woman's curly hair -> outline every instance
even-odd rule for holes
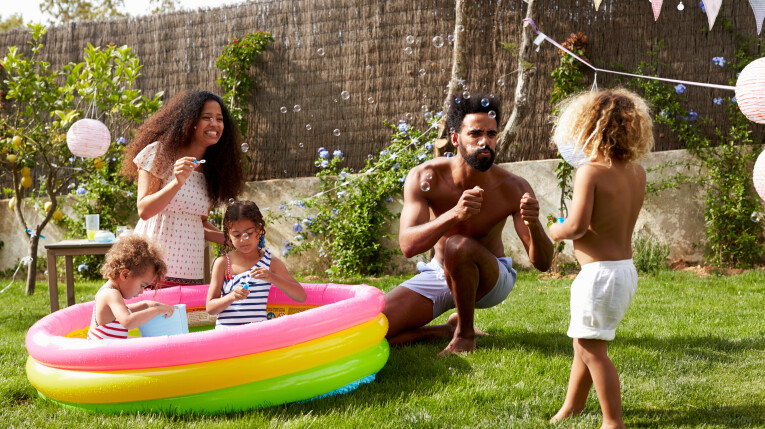
[[[159,244],[152,240],[137,234],[129,234],[120,236],[118,240],[107,253],[101,271],[103,278],[113,280],[117,279],[123,269],[128,269],[133,276],[144,274],[148,268],[154,268],[155,278],[155,283],[160,282],[165,276],[167,272],[167,267],[164,261],[164,253]]]
[[[145,122],[137,131],[135,139],[127,145],[121,171],[124,176],[136,180],[139,171],[133,160],[140,151],[153,142],[159,142],[154,166],[158,172],[171,171],[176,158],[177,149],[190,143],[194,133],[194,127],[200,118],[205,102],[212,100],[220,105],[223,117],[223,131],[218,143],[207,148],[205,155],[206,165],[203,170],[206,178],[208,194],[216,206],[237,196],[243,188],[243,174],[241,164],[241,149],[242,139],[237,126],[222,100],[217,94],[203,90],[190,90],[178,94]]]
[[[224,244],[230,248],[234,246],[229,237],[229,228],[233,222],[246,219],[261,227],[263,236],[266,234],[264,218],[258,206],[253,201],[236,201],[227,208],[223,220]]]
[[[650,109],[645,101],[635,93],[622,88],[584,92],[565,99],[557,106],[560,112],[557,118],[553,138],[555,144],[572,144],[577,148],[581,148],[591,162],[601,154],[609,165],[615,160],[625,162],[633,162],[652,149],[654,144],[653,127]]]

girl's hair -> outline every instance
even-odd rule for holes
[[[155,275],[155,280],[157,283],[163,279],[167,271],[166,265],[164,261],[164,253],[159,245],[154,241],[137,234],[127,234],[120,237],[118,241],[113,245],[106,255],[104,264],[101,269],[101,273],[105,279],[116,280],[123,269],[129,270],[132,275],[142,275],[150,267],[154,269]]]
[[[241,149],[242,139],[237,126],[222,100],[217,94],[203,90],[191,90],[178,94],[147,120],[137,131],[135,139],[125,148],[121,174],[133,180],[138,177],[138,169],[133,160],[140,151],[153,142],[159,142],[154,167],[158,173],[171,171],[176,158],[177,149],[190,143],[194,133],[194,127],[200,118],[205,102],[212,100],[219,104],[223,115],[223,131],[218,143],[208,147],[204,156],[208,164],[203,170],[206,178],[208,194],[214,205],[219,205],[223,202],[238,195],[243,187],[243,176],[241,164]]]
[[[229,228],[233,222],[241,220],[249,220],[261,227],[263,235],[265,235],[265,226],[263,217],[259,208],[253,201],[236,201],[227,208],[223,220],[224,244],[229,247],[233,247],[233,243],[230,241],[229,234]]]
[[[552,140],[559,145],[573,144],[577,148],[581,148],[590,161],[595,160],[600,152],[609,166],[613,160],[628,162],[633,162],[652,149],[654,142],[650,109],[647,104],[640,96],[626,89],[620,88],[584,92],[563,100],[557,107],[559,111]]]

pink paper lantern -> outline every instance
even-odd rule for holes
[[[765,57],[756,60],[747,65],[741,73],[737,81],[735,90],[737,103],[740,109],[745,116],[752,121],[761,124],[765,124]]]
[[[105,124],[97,120],[91,119],[83,119],[76,122],[72,125],[67,133],[67,145],[73,155],[81,157],[94,158],[104,155],[109,148],[111,140],[111,136],[109,131]]]
[[[765,200],[765,150],[759,156],[754,166],[753,173],[753,180],[754,186],[757,192],[762,199]]]

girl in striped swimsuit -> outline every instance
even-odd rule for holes
[[[283,262],[273,257],[265,245],[265,233],[263,216],[256,204],[250,201],[238,201],[229,206],[224,216],[223,223],[226,245],[235,249],[216,260],[213,266],[211,281],[207,296],[206,309],[209,314],[217,314],[216,328],[223,326],[233,326],[266,320],[266,305],[271,286],[277,287],[293,300],[299,302],[304,302],[307,296],[305,290],[288,272]]]
[[[112,247],[107,254],[101,272],[104,278],[109,280],[96,293],[92,318],[87,338],[95,340],[108,339],[126,339],[129,330],[142,325],[161,313],[167,317],[173,314],[175,307],[147,300],[126,304],[125,300],[138,295],[166,273],[166,268],[160,248],[154,243],[139,235],[131,234],[121,237]]]

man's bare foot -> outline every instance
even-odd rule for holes
[[[473,338],[454,337],[449,344],[443,351],[439,353],[439,356],[446,356],[451,354],[455,354],[472,352],[476,347],[475,339]]]
[[[459,320],[458,313],[454,312],[456,313],[451,314],[448,319],[446,323],[451,329],[453,334],[456,329]],[[475,329],[475,335],[478,336],[491,336],[488,333]]]

